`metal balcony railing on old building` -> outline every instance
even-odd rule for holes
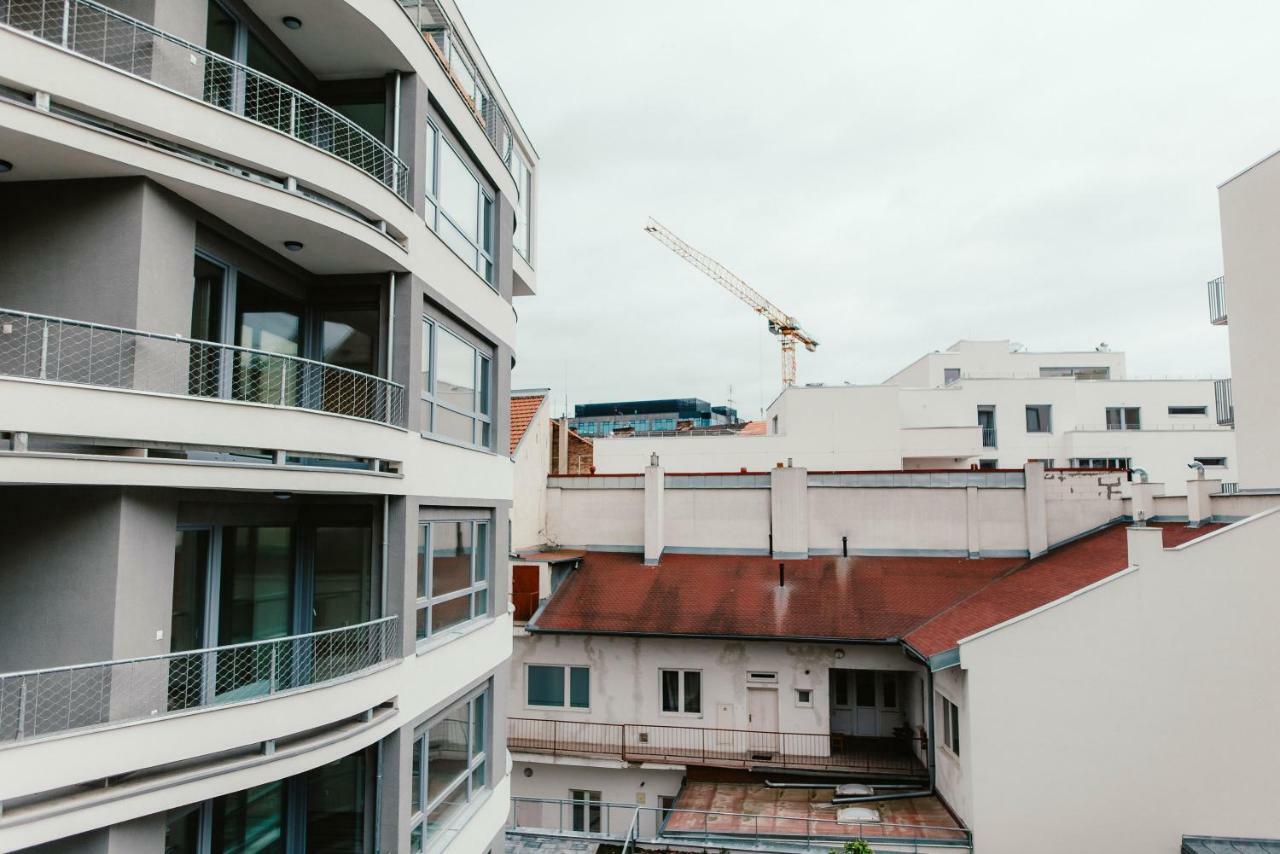
[[[257,699],[357,677],[396,657],[401,639],[398,617],[390,616],[352,626],[274,639],[136,658],[0,674],[0,745],[75,730],[99,728],[140,719],[153,719],[180,712]]]
[[[1232,382],[1230,378],[1214,380],[1215,404],[1216,416],[1218,425],[1234,425],[1234,407],[1232,389]]]
[[[1228,323],[1225,288],[1225,277],[1221,276],[1207,283],[1211,325],[1224,325]]]
[[[995,426],[982,426],[982,446],[986,448],[993,448],[997,447],[996,430]]]
[[[513,717],[508,719],[508,742],[510,749],[536,754],[616,757],[625,761],[659,761],[727,767],[759,766],[842,771],[898,777],[926,776],[926,770],[913,751],[916,739],[878,738],[858,738],[829,733],[768,732],[705,727],[587,722]]]
[[[404,387],[389,380],[310,359],[177,336],[164,335],[0,308],[0,376],[5,376],[185,396],[250,402],[331,413],[397,426],[405,424]]]
[[[336,110],[293,87],[255,69],[90,0],[3,0],[0,4],[0,23],[99,63],[262,124],[343,159],[375,178],[403,199],[408,199],[408,166],[382,141]]]

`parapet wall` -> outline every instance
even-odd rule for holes
[[[1116,471],[1045,470],[1038,463],[1019,470],[872,472],[806,472],[795,469],[732,473],[663,473],[660,478],[637,475],[554,476],[548,479],[548,536],[551,543],[566,547],[640,552],[645,549],[646,513],[660,521],[660,532],[650,531],[650,550],[681,552],[769,554],[779,557],[824,554],[978,556],[1018,556],[1040,554],[1045,548],[1095,529],[1124,516],[1119,487],[1124,475]]]

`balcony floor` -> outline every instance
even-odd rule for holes
[[[702,834],[706,830],[726,834],[804,835],[807,829],[815,833],[859,835],[859,825],[822,824],[819,831],[808,821],[814,819],[835,821],[838,807],[829,803],[834,791],[830,788],[780,789],[767,787],[761,782],[725,782],[701,781],[686,783],[680,792],[665,827],[665,834],[674,837],[682,832]],[[914,825],[918,827],[865,826],[865,835],[871,837],[958,840],[963,834],[963,829],[937,797],[925,797],[860,803],[855,805],[877,809],[886,825]],[[680,813],[681,809],[746,815],[720,815],[705,817],[700,813]]]

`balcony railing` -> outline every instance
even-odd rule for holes
[[[397,656],[400,637],[398,617],[391,616],[356,625],[295,636],[160,655],[5,674],[0,674],[0,744],[76,730],[95,728],[285,693],[331,682],[351,679]]]
[[[666,761],[728,766],[768,765],[774,767],[815,768],[914,777],[926,771],[910,748],[913,741],[894,739],[860,739],[828,733],[771,732],[688,726],[602,723],[513,717],[508,719],[508,744],[512,750],[553,755],[609,756],[629,761]]]
[[[1225,277],[1221,276],[1207,283],[1211,325],[1224,325],[1228,323],[1225,288]]]
[[[843,823],[833,818],[792,816],[773,811],[762,814],[725,812],[595,801],[513,797],[507,827],[509,834],[612,842],[622,845],[625,852],[635,851],[634,846],[692,846],[714,850],[748,850],[763,852],[790,852],[840,849],[842,843],[858,838],[873,841],[877,852],[920,852],[972,850],[972,833],[965,828],[954,826],[855,820]]]
[[[180,337],[139,331],[0,308],[0,375],[184,396],[245,401],[345,415],[395,426],[405,425],[404,387],[389,380],[305,358]]]
[[[1216,419],[1219,425],[1234,425],[1234,408],[1231,379],[1220,379],[1214,381]]]
[[[308,95],[261,72],[198,45],[169,34],[91,0],[5,0],[0,3],[0,24],[29,34],[90,59],[265,125],[338,157],[363,170],[404,199],[408,198],[408,166],[387,145],[345,116]]]
[[[988,448],[993,448],[997,447],[996,434],[996,428],[993,426],[982,426],[982,446]]]
[[[396,0],[421,33],[442,68],[471,108],[473,115],[507,168],[515,177],[520,168],[515,159],[519,158],[510,122],[498,104],[479,70],[480,66],[475,62],[457,34],[457,30],[449,19],[437,0]]]

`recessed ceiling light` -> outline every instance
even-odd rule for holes
[[[284,245],[286,249],[292,252],[298,252],[304,248],[304,244],[302,242],[294,240],[284,241]]]
[[[13,167],[12,163],[6,160],[0,160],[0,173],[6,173],[12,171]]]
[[[299,30],[302,26],[302,21],[298,18],[294,16],[286,16],[282,18],[282,22],[285,27],[292,30]]]

